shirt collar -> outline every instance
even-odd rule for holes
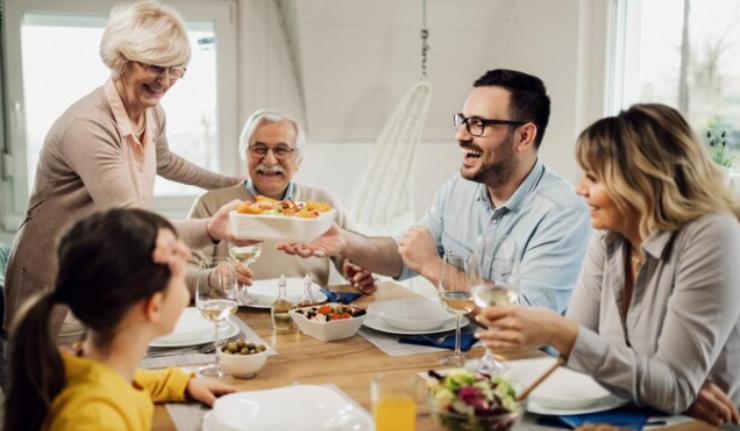
[[[506,208],[514,213],[522,207],[526,199],[537,186],[539,183],[544,173],[545,169],[544,165],[537,159],[536,163],[522,183],[519,186],[509,200],[502,205],[501,208]],[[484,184],[479,184],[478,200],[483,202],[492,206],[486,185]]]
[[[131,136],[138,140],[138,137],[134,136],[134,131],[122,100],[114,84],[112,79],[109,78],[104,85],[104,91],[109,105],[113,114],[117,129],[121,137]],[[150,116],[150,109],[146,109],[144,113],[145,117],[145,123],[147,130],[147,135],[153,134],[152,130],[150,130],[154,123],[152,118]]]
[[[656,259],[661,259],[675,232],[673,231],[657,231],[653,233],[642,243],[641,248]],[[623,244],[627,243],[627,238],[616,232],[607,232],[605,237],[606,245],[609,250],[613,250],[617,244]]]
[[[255,186],[252,180],[248,178],[244,181],[244,185],[248,193],[253,197],[257,195],[262,194]],[[281,200],[294,200],[294,184],[291,180],[286,188]]]

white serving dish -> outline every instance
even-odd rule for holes
[[[456,323],[454,319],[445,323],[443,326],[429,330],[403,330],[389,325],[382,319],[374,315],[368,313],[367,317],[363,323],[364,326],[373,330],[385,333],[400,335],[414,335],[441,334],[450,331],[454,331]],[[468,319],[462,316],[460,326],[462,329],[470,323]]]
[[[446,311],[440,303],[427,299],[420,298],[418,299],[407,299],[380,301],[371,304],[368,308],[369,313],[382,319],[386,324],[398,329],[410,331],[419,331],[430,330],[441,327],[446,323],[454,319],[454,315]]]
[[[229,214],[232,231],[237,238],[266,241],[301,242],[310,242],[317,238],[327,231],[335,220],[336,210],[331,210],[321,214],[316,218],[308,219],[292,216],[242,214],[232,210]]]
[[[268,390],[241,392],[225,395],[216,400],[213,410],[216,422],[221,427],[212,429],[275,431],[338,431],[342,430],[363,431],[374,431],[373,421],[369,414],[350,400],[340,390],[316,385],[292,385]]]
[[[232,354],[218,349],[219,362],[224,368],[226,372],[235,377],[244,378],[253,377],[258,371],[262,369],[266,362],[268,357],[268,350],[248,355]]]
[[[202,316],[195,307],[189,307],[184,309],[175,325],[174,329],[171,333],[156,338],[157,342],[168,343],[174,343],[186,341],[195,338],[202,338],[205,336],[212,335],[214,331],[214,324],[202,317]]]
[[[277,296],[279,279],[273,279],[255,280],[252,285],[246,288],[246,292],[240,300],[240,305],[243,305],[255,308],[270,308]],[[301,300],[304,290],[304,280],[301,278],[286,278],[286,299],[294,304]],[[319,285],[313,283],[310,289],[315,302],[320,303],[327,300],[326,294],[322,293]]]
[[[304,314],[297,313],[297,309],[293,309],[289,313],[300,330],[305,334],[324,342],[339,340],[351,337],[358,331],[368,313],[357,317],[352,317],[348,319],[334,320],[326,322],[308,319]],[[326,305],[335,306],[345,306],[344,304],[334,303],[326,304]],[[304,307],[300,310],[306,310],[312,307]]]

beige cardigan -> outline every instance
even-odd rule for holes
[[[308,273],[316,283],[326,287],[329,277],[330,258],[303,258],[289,255],[276,249],[277,242],[263,242],[261,249],[261,255],[257,261],[250,265],[255,280],[277,278],[281,275],[301,278]],[[189,218],[200,219],[210,217],[223,205],[235,199],[244,200],[254,199],[242,183],[231,187],[210,191],[201,196],[195,203],[190,213]],[[351,230],[352,224],[336,200],[326,191],[293,182],[294,189],[292,199],[299,201],[305,201],[328,202],[337,210],[335,222],[342,228]],[[199,262],[208,257],[228,257],[228,244],[222,242],[202,249],[194,254],[194,260]],[[197,279],[195,273],[190,272],[188,276],[188,284],[191,290],[195,290],[194,284]],[[341,275],[342,258],[331,259]]]
[[[150,172],[132,165],[128,143],[123,137],[125,130],[116,120],[105,92],[105,86],[101,86],[72,105],[57,119],[48,132],[38,162],[35,182],[23,222],[15,238],[6,275],[4,328],[8,329],[19,307],[33,294],[52,287],[56,269],[56,241],[61,232],[73,222],[96,211],[114,207],[142,206],[141,190],[152,195],[156,174],[176,181],[209,189],[234,185],[235,179],[210,172],[190,163],[169,150],[165,132],[166,124],[164,112],[159,106],[148,111],[147,116],[156,120],[147,125],[146,133],[155,138],[156,152],[151,147],[149,155],[156,158],[156,173],[153,164]],[[176,223],[180,236],[193,248],[200,248],[212,244],[205,228],[205,220],[189,220]],[[66,307],[56,307],[52,317],[52,333],[56,333],[66,313]],[[137,179],[132,169],[138,169]]]

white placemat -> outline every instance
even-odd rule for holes
[[[169,414],[178,431],[200,431],[204,415],[211,410],[203,405],[198,403],[170,403],[165,405]],[[349,403],[359,410],[366,411],[365,409],[338,387],[333,384],[325,384],[324,386],[333,390]]]
[[[358,332],[359,335],[388,355],[393,357],[444,351],[451,351],[449,349],[412,344],[401,343],[397,340],[405,336],[384,333],[370,329],[365,327],[361,327]],[[481,343],[476,343],[472,348],[482,347]]]
[[[171,367],[179,367],[212,362],[214,357],[213,353],[208,354],[194,353],[184,353],[182,354],[174,354],[170,356],[156,357],[149,358],[145,357],[139,364],[140,368],[147,369],[155,369]],[[245,323],[236,316],[232,316],[231,321],[236,324],[240,331],[243,338],[250,342],[258,344],[263,344],[267,346],[268,357],[279,354],[273,347],[268,344]]]

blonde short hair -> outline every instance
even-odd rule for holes
[[[721,169],[711,160],[707,150],[678,111],[665,105],[657,104],[636,104],[616,116],[604,118],[595,122],[581,133],[577,142],[576,155],[581,168],[595,176],[598,181],[602,182],[622,214],[631,214],[630,210],[638,215],[640,237],[645,239],[656,230],[672,231],[708,213],[715,212],[733,213],[740,220],[740,203],[731,190],[723,182]]]
[[[295,120],[288,116],[284,115],[272,110],[258,110],[253,113],[245,122],[239,141],[239,150],[243,160],[247,160],[247,152],[252,140],[253,136],[261,125],[268,123],[276,123],[286,121],[292,124],[296,132],[295,145],[297,156],[297,162],[301,163],[305,154],[305,144],[306,140],[305,135]]]
[[[109,21],[102,38],[100,46],[100,55],[105,65],[116,75],[120,73],[128,61],[134,61],[161,66],[178,66],[187,65],[191,56],[191,48],[184,22],[176,10],[152,0],[146,0],[129,4],[116,6],[112,9]]]

